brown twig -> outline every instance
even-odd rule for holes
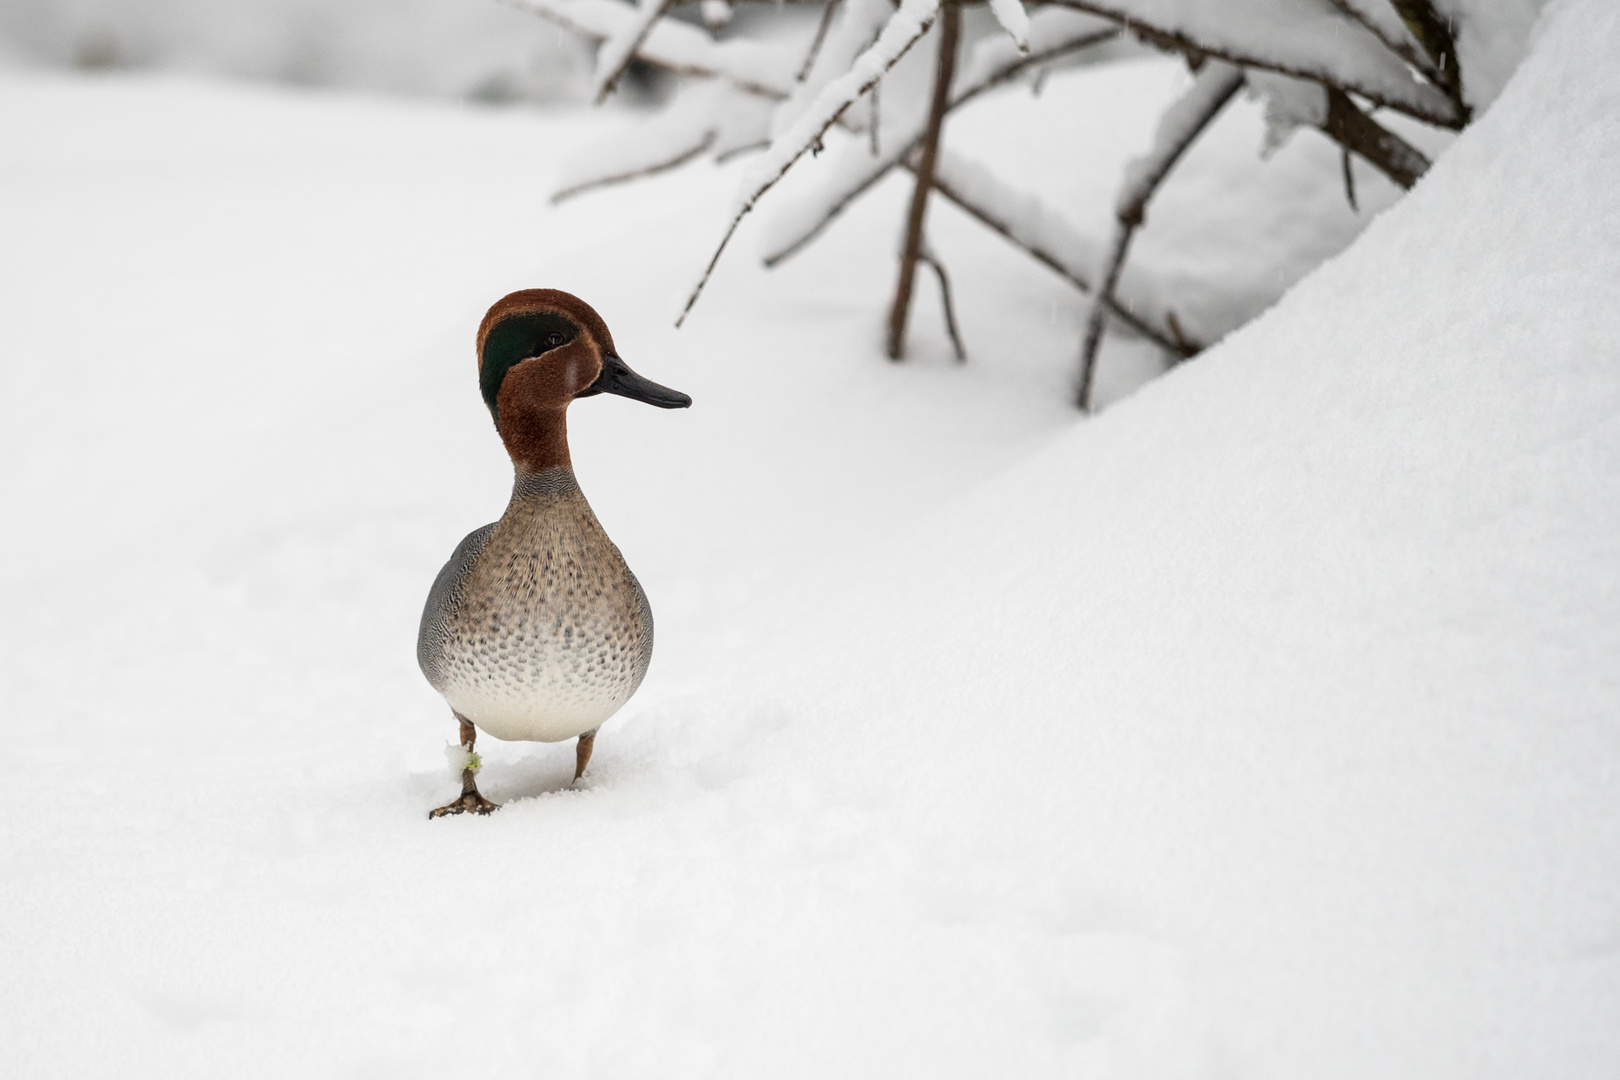
[[[1347,94],[1335,87],[1326,87],[1328,106],[1327,116],[1320,129],[1344,148],[1361,156],[1403,189],[1409,189],[1429,168],[1430,162],[1421,152],[1362,112]]]
[[[808,78],[829,31],[832,20],[842,0],[826,0],[815,34],[796,78],[796,82],[802,83]]]
[[[1117,224],[1112,249],[1089,313],[1081,353],[1081,370],[1076,404],[1083,411],[1090,413],[1097,355],[1110,308],[1132,237],[1145,218],[1146,205],[1183,154],[1244,84],[1243,70],[1235,66],[1210,62],[1204,64],[1190,92],[1167,113],[1166,124],[1174,117],[1178,126],[1169,131],[1170,141],[1156,144],[1147,156],[1131,164],[1116,209]],[[1185,103],[1192,111],[1177,117],[1174,110]]]
[[[932,252],[925,247],[918,255],[918,260],[932,268],[937,277],[940,287],[944,322],[958,362],[966,362],[967,356],[959,331],[954,312],[951,289],[948,277],[943,265]]]
[[[601,105],[612,92],[636,58],[638,53],[653,29],[673,4],[675,0],[647,0],[648,4],[657,6],[647,12],[628,48],[612,70],[600,81],[594,104]],[[637,17],[642,17],[643,13],[638,6]]]
[[[560,190],[552,195],[550,200],[554,205],[581,193],[660,173],[682,165],[707,151],[716,141],[716,132],[711,129],[704,136],[701,141],[670,159],[623,173],[600,177]]]
[[[927,197],[932,183],[943,119],[948,106],[960,28],[960,7],[956,0],[943,0],[938,21],[940,32],[937,64],[929,115],[924,133],[913,193],[908,212],[906,237],[895,295],[889,319],[887,349],[890,360],[901,360],[904,350],[904,339],[913,287],[916,263],[920,252]]]

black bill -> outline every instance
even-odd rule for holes
[[[604,393],[619,395],[666,409],[685,408],[691,406],[692,400],[688,395],[661,385],[637,374],[617,355],[610,353],[605,355],[602,372],[590,386],[575,396],[581,397]]]

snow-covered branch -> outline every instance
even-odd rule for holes
[[[849,145],[838,150],[827,177],[818,189],[777,212],[769,223],[764,252],[765,265],[773,267],[807,245],[851,203],[917,150],[924,135],[922,119],[885,138],[886,152],[876,154]],[[1019,53],[1002,37],[983,40],[969,57],[954,89],[949,109],[959,108],[987,91],[1034,68],[1117,36],[1118,29],[1104,20],[1061,9],[1049,8],[1039,11],[1031,21],[1030,52]]]
[[[1224,0],[1219,4],[1189,4],[1181,0],[1048,0],[1055,4],[1104,16],[1157,43],[1198,56],[1210,56],[1243,66],[1267,70],[1336,86],[1429,123],[1457,129],[1467,121],[1466,112],[1445,92],[1422,80],[1361,21],[1348,16],[1330,0]]]
[[[692,291],[675,325],[680,326],[702,292],[720,257],[742,219],[765,192],[775,185],[800,156],[819,143],[822,137],[856,99],[872,87],[926,32],[938,14],[940,0],[903,0],[874,44],[858,57],[847,72],[827,85],[807,110],[794,124],[776,138],[744,179],[726,231]]]
[[[635,10],[633,19],[626,21],[600,44],[596,60],[596,72],[592,96],[597,104],[601,104],[615,88],[655,25],[674,4],[676,0],[642,0]]]
[[[1163,114],[1149,152],[1129,163],[1115,207],[1116,229],[1108,260],[1102,269],[1090,309],[1081,354],[1081,371],[1078,390],[1078,406],[1089,413],[1098,349],[1132,236],[1144,219],[1146,205],[1175,164],[1244,83],[1242,68],[1217,60],[1209,60],[1202,66],[1189,90]]]

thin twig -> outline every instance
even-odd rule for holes
[[[789,154],[743,199],[699,279],[689,296],[675,324],[679,328],[702,293],[727,245],[742,221],[763,194],[775,186],[798,159],[813,146],[818,146],[824,133],[837,123],[850,106],[902,58],[933,24],[938,14],[937,6],[926,18],[918,20],[913,29],[878,72],[862,80],[853,93],[846,96],[809,138],[800,140],[798,147]],[[856,60],[856,64],[882,42],[887,26],[876,43]],[[836,79],[828,89],[838,84]]]
[[[938,57],[930,108],[923,138],[908,215],[906,235],[898,281],[889,319],[887,350],[890,360],[899,360],[903,357],[905,332],[912,295],[916,263],[921,250],[926,201],[932,183],[943,119],[948,107],[961,21],[960,7],[956,0],[945,0],[941,6]]]
[[[1350,149],[1341,146],[1341,160],[1343,180],[1348,203],[1353,212],[1360,213],[1356,197]]]
[[[674,0],[644,0],[644,4],[636,9],[636,16],[640,21],[631,40],[621,56],[613,60],[613,66],[598,83],[595,104],[601,105],[617,86],[621,78],[635,60],[640,49],[655,26],[673,4]],[[604,51],[613,47],[615,39],[610,38],[600,47]]]
[[[931,251],[925,247],[918,255],[918,260],[932,268],[936,275],[940,286],[944,321],[957,361],[965,364],[967,357],[955,317],[950,284],[944,266]]]
[[[554,205],[579,194],[599,188],[658,174],[682,165],[707,151],[715,142],[717,133],[712,129],[706,133],[701,141],[667,160],[622,173],[597,178],[577,184],[554,193],[550,200]]]
[[[1116,231],[1110,255],[1089,312],[1081,353],[1081,368],[1077,400],[1080,409],[1090,413],[1097,356],[1109,311],[1109,301],[1113,298],[1132,237],[1145,218],[1146,206],[1176,163],[1244,84],[1242,68],[1208,59],[1202,66],[1191,89],[1165,114],[1153,147],[1146,156],[1130,163],[1116,208]]]
[[[869,97],[869,121],[868,126],[870,151],[872,156],[876,157],[881,155],[880,134],[881,102],[880,97],[882,84],[881,80],[873,85]]]
[[[814,37],[796,78],[796,82],[802,83],[808,78],[826,38],[834,15],[842,0],[826,0]]]

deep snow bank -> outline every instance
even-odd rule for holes
[[[794,644],[823,647],[808,710],[827,762],[882,785],[909,827],[949,848],[975,920],[1013,924],[1054,890],[1077,909],[1127,910],[1186,951],[1221,1053],[1237,1076],[1600,1076],[1620,1062],[1620,924],[1611,899],[1620,891],[1620,533],[1620,309],[1612,298],[1620,273],[1619,11],[1588,1],[1562,5],[1504,96],[1407,198],[1258,322],[949,509],[853,573],[850,607]],[[1077,914],[1051,947],[1111,925]]]

